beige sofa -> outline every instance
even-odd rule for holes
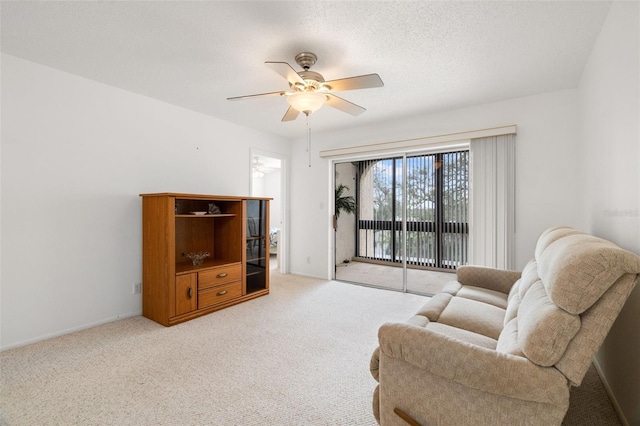
[[[388,323],[379,328],[379,346],[373,354],[370,367],[373,376],[379,383],[374,393],[374,414],[381,425],[407,425],[402,416],[421,425],[487,425],[506,424],[547,425],[560,424],[568,408],[570,387],[580,384],[596,353],[638,279],[640,272],[640,257],[609,242],[566,227],[547,229],[537,240],[534,257],[520,273],[473,266],[459,267],[456,280],[448,284],[406,323]]]

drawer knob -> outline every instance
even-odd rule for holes
[[[226,294],[227,294],[227,290],[221,290],[223,291],[219,291],[217,294],[218,296],[222,296]]]
[[[226,273],[221,273],[217,275],[217,278],[222,278],[227,277],[228,274]]]

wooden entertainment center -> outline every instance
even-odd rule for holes
[[[142,194],[143,246],[143,271],[142,294],[144,316],[166,326],[177,324],[250,299],[269,294],[269,198],[222,196],[173,193]],[[208,253],[200,265],[189,257]]]

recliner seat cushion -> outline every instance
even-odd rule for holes
[[[460,297],[493,305],[503,309],[507,308],[507,294],[497,291],[469,285],[463,285],[458,282],[455,281],[447,283],[441,292],[452,294],[453,296]]]
[[[450,301],[438,318],[438,322],[444,324],[483,335],[491,338],[497,340],[502,330],[505,310],[489,304],[459,297],[452,297]]]
[[[464,342],[494,350],[496,349],[497,341],[489,337],[476,333],[459,328],[436,322],[430,322],[425,326],[429,330],[455,338]]]

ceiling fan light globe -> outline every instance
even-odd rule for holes
[[[323,94],[315,92],[299,92],[291,95],[287,97],[287,101],[292,107],[298,111],[308,114],[316,111],[320,109],[324,104],[327,100],[326,96]]]

